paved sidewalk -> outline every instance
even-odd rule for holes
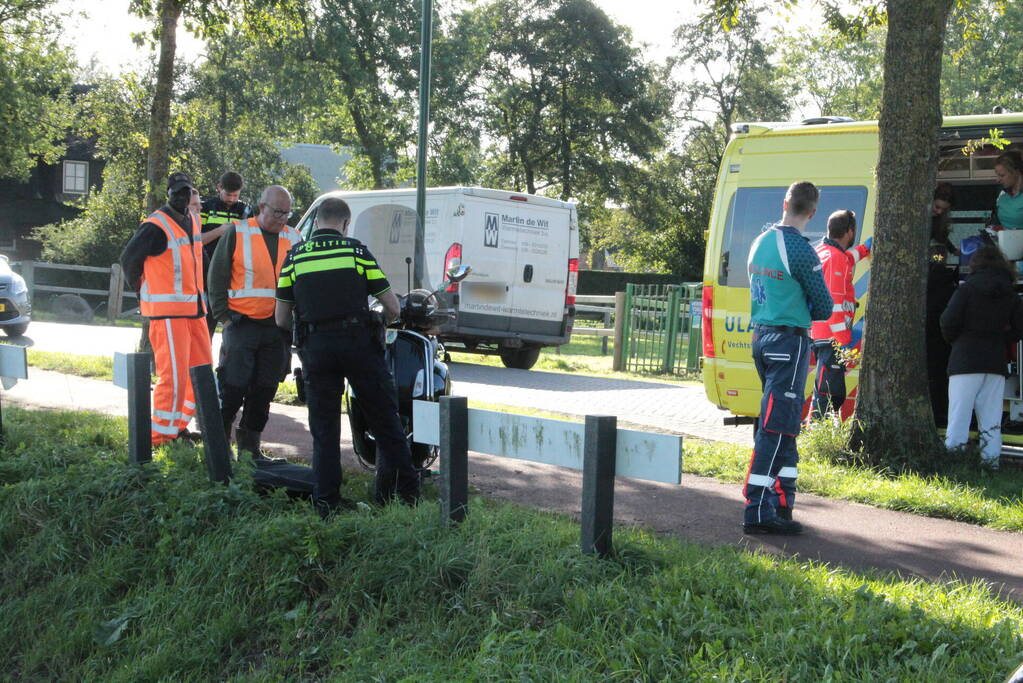
[[[906,514],[800,493],[796,514],[809,530],[801,537],[744,537],[739,524],[742,503],[737,485],[685,474],[681,487],[620,478],[616,482],[615,519],[617,523],[642,525],[657,532],[697,542],[743,548],[837,564],[859,571],[876,569],[936,580],[953,577],[985,580],[1000,596],[1023,603],[1023,534],[995,531],[972,525]],[[582,473],[531,463],[475,454],[471,455],[471,484],[488,497],[578,516]],[[31,406],[89,410],[126,415],[126,393],[108,383],[31,369],[30,379],[3,393],[3,402]],[[271,448],[296,459],[308,459],[312,449],[303,408],[274,405],[264,441]],[[342,440],[346,468],[357,468],[345,427]]]

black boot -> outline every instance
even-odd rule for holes
[[[283,458],[275,457],[261,450],[261,432],[259,432],[238,427],[235,431],[236,442],[239,453],[244,451],[249,453],[254,463],[266,465],[265,464],[281,463],[288,462]]]

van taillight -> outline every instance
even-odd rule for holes
[[[565,306],[575,305],[578,280],[578,258],[573,258],[568,260],[568,277],[566,285],[565,302]]]
[[[444,283],[449,280],[447,273],[451,268],[461,265],[462,248],[460,243],[453,243],[446,252],[444,262]],[[459,283],[455,282],[448,285],[445,291],[450,292],[457,292],[459,287]]]
[[[514,196],[509,196],[509,200],[523,202],[528,202],[528,198],[524,196],[520,196],[512,195]]]
[[[702,319],[701,324],[703,348],[703,356],[707,358],[715,358],[715,347],[713,337],[713,286],[708,285],[704,285],[702,293]]]

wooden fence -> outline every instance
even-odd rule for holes
[[[121,316],[123,311],[123,302],[125,298],[138,300],[134,292],[125,292],[123,272],[120,265],[115,263],[108,267],[100,267],[49,263],[26,260],[10,264],[17,268],[26,282],[30,299],[34,298],[36,292],[48,292],[58,294],[69,294],[107,297],[106,305],[107,317],[111,322]],[[37,281],[39,272],[48,270],[53,271],[108,274],[109,278],[109,285],[107,289],[93,289],[49,284]]]

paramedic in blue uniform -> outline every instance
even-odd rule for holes
[[[382,328],[374,323],[366,302],[368,294],[380,300],[389,321],[399,317],[399,302],[373,256],[359,241],[345,236],[351,217],[350,208],[342,199],[325,199],[317,209],[314,230],[308,240],[290,250],[281,269],[275,314],[278,326],[289,330],[296,325],[305,379],[310,431],[313,439],[314,503],[324,517],[348,503],[341,496],[340,433],[341,399],[346,378],[366,408],[366,416],[377,443],[375,501],[382,504],[395,498],[412,505],[418,500],[420,483],[400,421],[394,383],[384,360]]]
[[[820,192],[811,182],[796,182],[789,187],[784,200],[782,218],[756,238],[751,246],[748,263],[751,296],[752,354],[763,388],[760,418],[750,466],[743,490],[746,501],[743,529],[747,534],[778,534],[791,535],[801,533],[803,527],[791,518],[795,495],[798,457],[796,439],[799,432],[811,349],[808,331],[812,320],[827,320],[832,314],[833,302],[824,280],[820,260],[802,233],[815,214]]]

